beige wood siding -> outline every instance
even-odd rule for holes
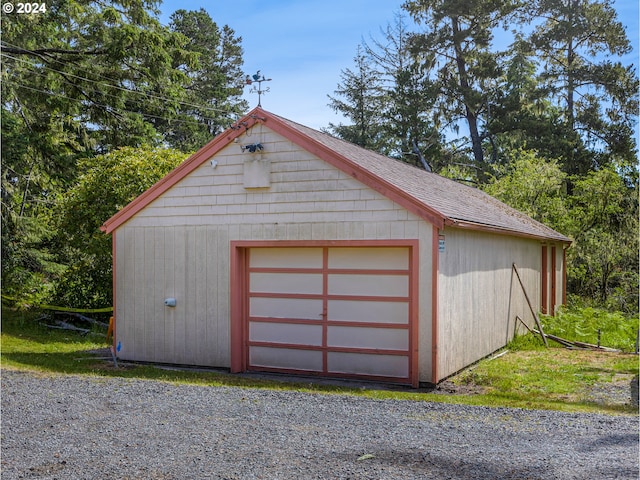
[[[420,381],[431,381],[431,225],[354,179],[271,131],[265,125],[258,125],[237,144],[230,144],[215,156],[217,163],[215,170],[207,161],[116,230],[116,341],[121,344],[120,356],[124,359],[228,367],[230,362],[229,287],[229,250],[231,240],[280,240],[301,241],[419,239],[419,297]],[[271,173],[268,188],[244,188],[244,162],[270,160]],[[262,153],[242,153],[240,144],[259,142],[265,147]],[[164,307],[164,298],[176,297],[176,307]]]
[[[215,228],[205,227],[166,227],[161,229],[145,228],[124,228],[116,230],[116,339],[120,346],[120,358],[133,360],[208,365],[225,365],[229,354],[229,327],[227,323],[212,322],[211,318],[228,314],[228,273],[221,269],[228,258],[219,257],[215,263],[205,260],[218,253],[220,233]],[[165,307],[164,300],[171,297],[177,300],[176,308]],[[221,249],[228,251],[229,245],[225,242]]]
[[[534,322],[518,280],[512,270],[512,263],[516,264],[534,308],[539,308],[541,296],[541,245],[538,241],[450,228],[445,230],[445,251],[439,254],[438,295],[438,373],[440,380],[502,347],[513,337],[516,326],[514,317],[518,316],[530,324]]]

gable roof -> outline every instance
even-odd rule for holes
[[[441,229],[447,226],[495,232],[505,234],[566,242],[571,242],[567,237],[475,188],[467,186],[424,170],[373,152],[271,113],[257,107],[238,122],[234,128],[226,130],[186,160],[179,166],[104,223],[100,229],[107,233],[112,232],[239,136],[259,122],[301,147],[392,200]]]

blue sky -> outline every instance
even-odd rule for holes
[[[162,23],[168,23],[170,14],[178,9],[195,10],[203,7],[219,26],[228,25],[241,37],[244,50],[244,70],[250,75],[259,70],[273,81],[262,84],[271,90],[262,97],[262,107],[277,114],[316,129],[326,127],[330,122],[338,123],[343,119],[329,108],[327,95],[333,95],[340,80],[341,71],[352,66],[357,47],[364,40],[370,43],[372,37],[381,39],[381,29],[392,23],[404,0],[166,0],[160,6]],[[632,63],[637,67],[640,41],[638,36],[639,0],[616,0],[614,4],[635,50],[624,60],[626,64]],[[245,97],[252,109],[258,102],[257,95],[248,93],[246,88]]]

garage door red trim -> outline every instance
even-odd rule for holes
[[[407,326],[372,323],[361,323],[362,327],[387,328],[405,328],[409,330],[408,342],[409,378],[401,381],[397,378],[331,373],[331,376],[354,378],[370,378],[375,380],[399,382],[404,380],[417,388],[418,384],[418,282],[419,264],[417,240],[366,240],[358,241],[231,241],[230,289],[231,347],[231,372],[247,371],[249,346],[247,326],[248,310],[248,253],[250,248],[265,247],[324,247],[323,255],[327,256],[328,248],[335,247],[408,247],[409,255],[409,270],[372,270],[373,274],[409,274],[409,295],[405,297],[389,297],[388,300],[404,301],[408,303],[409,318]],[[407,351],[381,350],[370,349],[370,353],[383,353],[387,355],[407,355]],[[300,269],[300,273],[324,271],[323,282],[327,282],[326,268],[327,262],[325,257],[322,269]],[[330,273],[359,273],[361,270],[343,269],[332,269]],[[354,299],[363,300],[384,301],[386,298],[359,296],[353,296]],[[332,351],[351,352],[351,348],[330,347]],[[349,322],[331,321],[332,326],[349,326]],[[324,348],[295,345],[295,348],[304,349]],[[283,323],[297,323],[297,319],[283,319]],[[270,320],[252,317],[251,322],[269,321]],[[284,298],[295,298],[296,294],[284,294]],[[326,345],[326,329],[323,335],[323,345]],[[326,372],[326,357],[323,361],[323,371]],[[322,324],[322,319],[318,321],[311,321],[311,324]],[[367,349],[357,349],[361,353],[367,353]],[[259,297],[261,293],[253,293],[252,297]],[[269,268],[264,271],[273,273],[274,269]],[[259,342],[253,342],[252,346],[259,346]],[[253,272],[261,270],[258,268],[252,268]],[[343,295],[334,298],[344,299]],[[290,273],[292,269],[283,269]],[[325,284],[323,292],[327,292]],[[305,323],[310,324],[308,318]]]

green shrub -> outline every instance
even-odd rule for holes
[[[575,341],[598,345],[598,331],[600,331],[600,346],[618,349],[624,352],[635,352],[640,319],[638,315],[629,316],[617,311],[610,311],[589,306],[561,307],[555,316],[541,315],[540,317],[545,333],[557,336],[570,341]],[[540,336],[529,333],[518,336],[509,343],[507,349],[514,351],[540,350],[545,348]],[[558,345],[552,341],[552,345]]]
[[[561,308],[555,317],[543,315],[541,319],[545,333],[555,335],[571,341],[577,341],[594,344],[598,344],[598,331],[600,331],[600,345],[628,352],[634,352],[639,324],[639,315],[629,316],[617,311],[611,312],[603,309],[591,307],[574,307],[572,308]]]

